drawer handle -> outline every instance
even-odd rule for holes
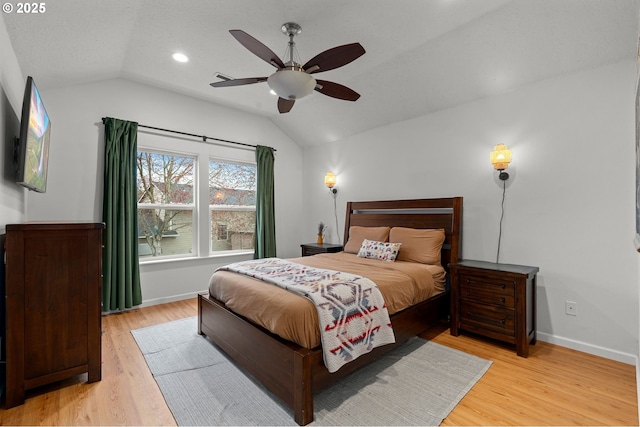
[[[504,319],[495,319],[488,317],[472,313],[473,312],[467,311],[467,316],[471,318],[475,318],[482,321],[492,323],[500,323],[501,325],[505,325],[506,323],[506,318]]]
[[[485,286],[489,286],[499,288],[503,290],[506,289],[506,285],[504,283],[500,284],[493,283],[481,282],[475,281],[467,278],[466,280],[468,284],[475,284]]]

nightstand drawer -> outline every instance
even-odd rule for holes
[[[482,277],[474,276],[461,275],[460,290],[460,298],[485,304],[489,304],[507,308],[515,308],[515,292],[513,282],[496,280],[489,281]]]
[[[500,278],[481,275],[460,273],[460,283],[461,287],[465,287],[477,289],[486,292],[491,292],[498,293],[502,295],[515,295],[515,288],[514,281]]]
[[[460,305],[460,327],[472,330],[479,328],[494,331],[504,335],[513,337],[515,334],[515,312],[512,310],[471,303],[463,300]]]
[[[310,256],[323,253],[327,253],[327,251],[322,248],[314,247],[305,247],[303,250],[303,256]]]
[[[308,243],[306,244],[301,244],[302,252],[301,256],[310,256],[318,254],[330,253],[334,253],[339,252],[343,250],[343,246],[338,244],[326,244]]]

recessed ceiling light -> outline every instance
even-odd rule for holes
[[[189,59],[185,54],[176,52],[172,54],[172,58],[177,61],[182,63],[190,61],[189,60]]]

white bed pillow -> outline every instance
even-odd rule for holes
[[[364,239],[357,256],[362,258],[375,259],[390,262],[395,261],[400,249],[401,243],[393,243],[376,241]]]

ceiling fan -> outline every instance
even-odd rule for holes
[[[216,82],[210,84],[213,88],[244,85],[258,83],[266,81],[269,86],[278,96],[278,109],[280,113],[286,113],[291,110],[296,100],[308,95],[314,90],[331,97],[349,101],[355,101],[360,97],[358,93],[347,87],[340,84],[328,81],[315,79],[311,74],[331,70],[345,65],[353,61],[365,53],[365,49],[358,43],[353,43],[339,46],[323,51],[302,65],[294,59],[295,45],[294,36],[301,32],[301,26],[295,23],[290,22],[282,25],[281,31],[288,36],[289,40],[284,62],[268,47],[242,30],[233,30],[229,31],[243,46],[260,58],[275,67],[277,71],[268,77],[256,77],[233,79]]]

